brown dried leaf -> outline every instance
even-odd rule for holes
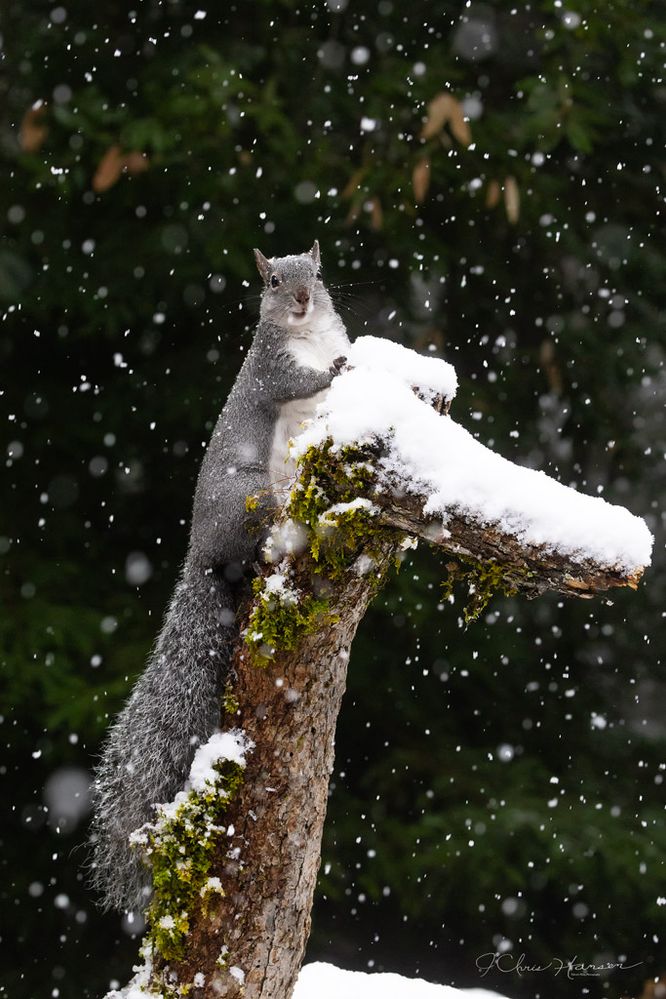
[[[495,208],[499,202],[501,194],[501,188],[499,182],[494,179],[489,182],[487,189],[485,202],[486,208],[491,209]]]
[[[459,143],[468,147],[472,141],[471,131],[469,125],[465,120],[461,104],[450,94],[444,92],[435,96],[429,103],[427,109],[427,116],[421,132],[421,138],[427,140],[437,135],[448,122],[453,135]]]
[[[135,175],[145,171],[149,168],[150,162],[146,154],[135,150],[124,154],[118,145],[114,145],[107,150],[99,164],[92,181],[92,187],[97,193],[101,193],[109,189],[116,184],[122,173]]]
[[[30,108],[25,114],[22,120],[19,131],[19,144],[22,151],[29,153],[37,152],[43,144],[48,134],[48,127],[43,123],[43,119],[46,109],[43,103],[38,106]]]
[[[340,194],[343,199],[348,199],[352,197],[360,187],[360,184],[366,172],[366,168],[360,168],[353,173],[347,184]]]
[[[507,217],[510,223],[514,224],[518,221],[520,213],[520,193],[516,179],[512,176],[507,176],[504,185],[504,200]]]
[[[422,203],[425,199],[430,185],[431,175],[430,168],[431,166],[429,157],[425,156],[419,159],[413,168],[412,179],[412,184],[416,203]]]
[[[150,162],[147,155],[138,151],[132,151],[124,155],[124,161],[123,168],[128,174],[135,175],[144,172],[149,168]]]
[[[640,999],[665,999],[666,995],[666,975],[662,975],[658,980],[654,979],[645,981],[643,992],[641,994]]]
[[[378,231],[382,229],[383,225],[383,212],[380,200],[377,196],[374,196],[372,200],[371,217],[370,223],[373,230]]]
[[[421,132],[421,138],[426,140],[432,138],[439,133],[449,119],[453,99],[451,95],[446,93],[439,93],[429,103],[427,107],[427,116]]]
[[[99,164],[92,180],[92,187],[95,192],[100,193],[106,191],[116,184],[123,170],[125,157],[118,145],[113,145],[107,151],[102,158]]]
[[[462,107],[458,101],[454,100],[454,104],[449,121],[450,128],[453,135],[460,144],[467,147],[471,144],[472,140],[471,130],[468,122],[465,120]]]
[[[550,339],[544,339],[541,344],[539,351],[539,356],[540,364],[546,376],[550,390],[558,395],[562,395],[564,386],[562,375],[553,343]]]
[[[361,212],[362,204],[361,199],[357,199],[351,203],[349,211],[345,221],[347,225],[350,225],[357,220]]]

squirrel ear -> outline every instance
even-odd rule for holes
[[[321,261],[320,254],[320,249],[319,245],[318,240],[315,240],[313,245],[310,251],[310,254],[313,259],[315,266],[319,267]]]
[[[258,270],[265,284],[269,284],[268,283],[272,268],[269,260],[263,255],[259,249],[255,248],[254,250],[254,254]]]

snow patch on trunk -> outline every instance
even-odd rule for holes
[[[255,746],[240,728],[228,731],[214,733],[207,742],[198,748],[192,762],[189,777],[189,786],[195,791],[204,793],[207,785],[214,786],[219,775],[215,769],[215,765],[223,761],[231,761],[242,767],[246,766],[246,755]]]

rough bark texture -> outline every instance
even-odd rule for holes
[[[444,528],[441,518],[423,516],[423,508],[426,498],[411,494],[388,491],[373,500],[382,508],[381,520],[384,524],[420,538],[454,557],[468,558],[478,563],[495,563],[501,567],[506,581],[518,591],[529,597],[535,597],[549,590],[584,598],[591,598],[609,589],[620,587],[636,589],[643,570],[628,574],[619,569],[596,564],[590,560],[581,560],[539,547],[526,545],[491,525],[487,525],[456,515],[450,516]]]
[[[168,969],[156,965],[156,982],[192,982],[197,973],[204,972],[205,986],[188,993],[194,999],[220,997],[254,999],[290,999],[309,935],[312,901],[320,863],[320,848],[334,755],[335,728],[345,687],[350,647],[360,621],[394,555],[398,539],[386,539],[375,550],[377,572],[363,577],[350,573],[329,591],[331,614],[316,632],[305,637],[297,649],[261,667],[252,661],[241,638],[233,659],[237,679],[233,690],[241,707],[232,724],[243,729],[256,745],[249,757],[243,786],[226,819],[235,829],[216,853],[210,872],[221,880],[226,895],[193,919],[186,958]],[[219,967],[218,958],[225,945],[228,949],[227,967]],[[230,969],[243,970],[244,984]]]

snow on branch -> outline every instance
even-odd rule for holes
[[[419,536],[454,555],[473,560],[501,562],[506,569],[506,582],[532,596],[547,589],[583,596],[615,586],[635,586],[650,560],[653,540],[644,520],[600,498],[584,495],[539,471],[517,465],[490,450],[450,417],[432,408],[435,398],[450,403],[457,386],[454,368],[439,359],[422,357],[396,343],[367,336],[355,341],[349,356],[349,369],[335,379],[317,418],[292,445],[297,458],[329,441],[331,454],[354,445],[372,448],[377,476],[369,498],[381,509],[380,522]]]

